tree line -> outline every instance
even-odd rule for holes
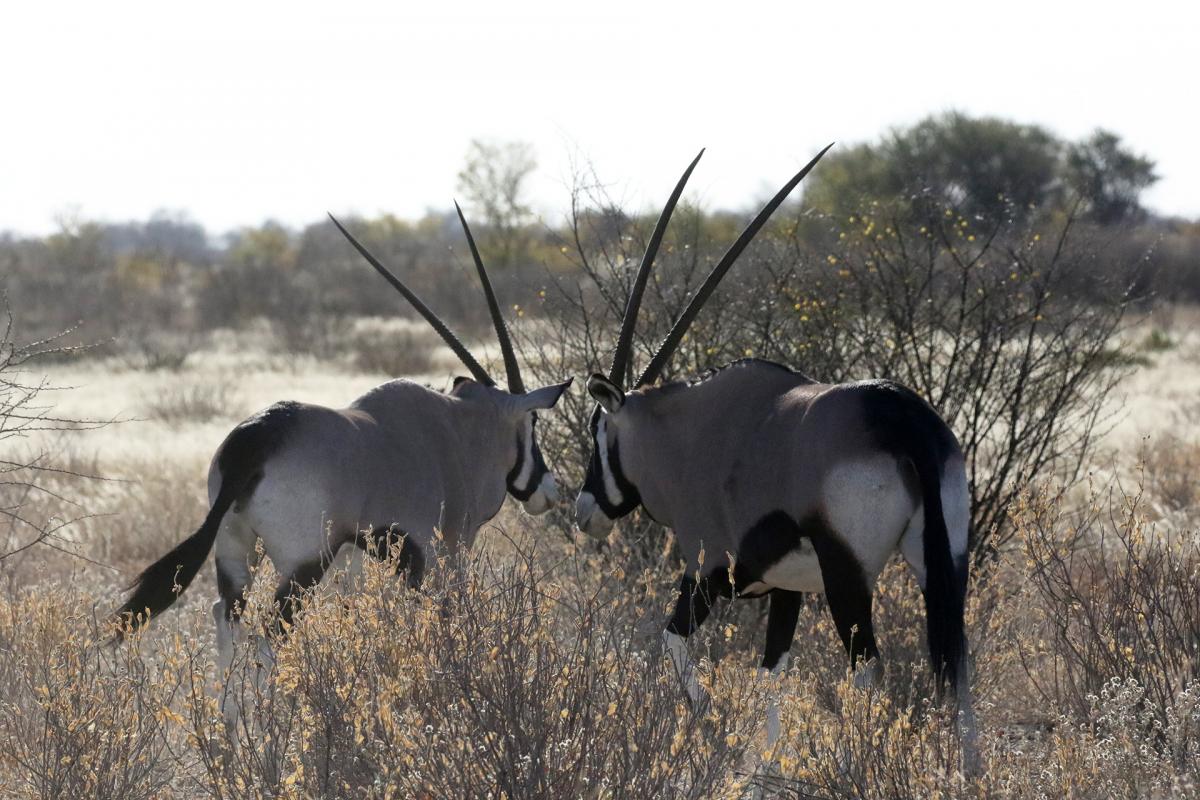
[[[778,245],[796,239],[813,253],[832,252],[855,219],[888,217],[904,223],[920,218],[935,204],[983,231],[991,225],[1051,226],[1068,216],[1106,242],[1093,270],[1133,281],[1137,295],[1200,302],[1200,222],[1158,218],[1143,209],[1140,195],[1158,179],[1152,160],[1129,150],[1116,135],[1102,130],[1079,142],[1064,141],[1039,126],[948,113],[888,133],[875,142],[834,149],[805,184],[804,196],[763,235]],[[330,319],[407,313],[403,307],[368,278],[360,261],[326,220],[292,230],[271,221],[218,236],[181,214],[160,213],[145,221],[114,224],[65,218],[55,233],[40,238],[0,234],[0,274],[22,332],[35,338],[83,324],[78,336],[90,341],[137,342],[165,332],[193,332],[248,325],[263,317],[281,329],[283,338],[303,349]],[[503,296],[513,298],[517,314],[539,314],[546,287],[559,278],[587,279],[581,253],[608,244],[610,232],[650,221],[655,213],[636,214],[611,201],[594,175],[578,174],[569,216],[560,222],[534,220],[525,197],[525,181],[537,165],[530,147],[519,143],[473,142],[457,186]],[[487,324],[474,297],[460,289],[470,278],[466,246],[452,209],[409,221],[391,216],[348,221],[358,235],[441,312],[471,329]],[[680,240],[690,237],[695,247],[723,240],[742,223],[743,214],[690,208]]]

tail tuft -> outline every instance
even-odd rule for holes
[[[120,625],[116,638],[121,640],[129,623],[144,623],[172,606],[194,579],[212,547],[224,513],[232,502],[223,505],[220,496],[198,530],[144,570],[130,587],[132,591],[126,600],[114,613],[114,621]]]

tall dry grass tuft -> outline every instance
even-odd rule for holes
[[[1157,722],[1163,726],[1176,699],[1200,684],[1200,545],[1193,532],[1164,529],[1148,521],[1145,491],[1140,485],[1129,493],[1113,487],[1105,493],[1093,492],[1089,502],[1077,513],[1067,511],[1061,497],[1045,491],[1023,497],[1013,515],[1023,540],[1029,589],[1037,600],[1027,621],[1038,626],[1040,636],[1021,651],[1032,685],[1043,698],[1083,716],[1090,714],[1100,693],[1115,680],[1140,686],[1149,702],[1158,709]]]
[[[824,601],[810,597],[802,610],[789,672],[774,684],[756,675],[765,628],[757,601],[722,603],[689,645],[712,700],[693,711],[659,643],[679,573],[669,545],[613,536],[600,553],[565,539],[559,522],[502,515],[503,529],[487,529],[470,557],[444,558],[419,592],[404,588],[391,563],[367,562],[360,574],[334,574],[329,586],[307,597],[285,639],[274,638],[273,570],[262,564],[243,619],[247,636],[226,676],[214,667],[207,579],[191,588],[186,603],[116,650],[102,649],[93,617],[115,603],[114,589],[56,588],[46,580],[0,591],[0,783],[13,796],[244,797],[741,797],[755,785],[767,796],[839,798],[1076,797],[1082,798],[1195,796],[1200,790],[1200,688],[1196,673],[1198,564],[1196,539],[1148,522],[1143,496],[1099,493],[1083,509],[1046,490],[1026,497],[1013,515],[1023,543],[973,579],[967,612],[984,770],[970,779],[958,773],[960,746],[950,709],[935,699],[925,643],[923,600],[906,566],[896,561],[883,572],[875,598],[875,621],[885,669],[882,684],[871,692],[856,689]],[[778,690],[784,736],[775,752],[766,753],[762,726],[768,693]],[[142,512],[151,522],[155,497],[170,491],[171,475],[148,489]],[[223,719],[222,697],[238,714],[232,728]]]
[[[182,738],[173,724],[178,718],[172,707],[181,689],[181,677],[174,655],[183,644],[177,642],[164,653],[149,652],[138,646],[115,650],[105,648],[88,613],[68,610],[89,607],[82,597],[28,594],[0,602],[0,761],[3,768],[6,797],[90,797],[155,798],[163,795],[181,765],[191,760],[181,753]]]
[[[277,644],[274,685],[263,691],[255,673],[255,645],[249,644],[230,683],[243,712],[238,731],[270,730],[275,737],[269,765],[238,760],[235,753],[253,744],[243,739],[238,748],[219,742],[212,727],[197,726],[194,735],[216,796],[273,795],[360,797],[738,797],[743,781],[735,775],[758,721],[751,711],[762,706],[735,680],[698,714],[688,710],[672,669],[658,649],[645,649],[597,591],[567,585],[523,546],[510,558],[449,558],[421,593],[398,589],[389,563],[366,565],[359,591],[311,596],[296,626]],[[193,721],[211,718],[212,701],[194,699]]]

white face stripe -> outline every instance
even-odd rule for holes
[[[606,418],[601,415],[596,432],[596,445],[599,453],[602,471],[602,476],[608,501],[611,505],[618,506],[624,502],[623,496],[616,484],[609,461],[606,426]]]
[[[526,433],[524,441],[524,456],[521,470],[513,484],[523,491],[528,490],[534,467],[533,448],[533,422],[532,415],[527,415],[525,422]]]

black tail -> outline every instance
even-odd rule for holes
[[[115,613],[116,621],[123,623],[130,618],[136,620],[140,614],[143,622],[171,607],[180,595],[192,582],[213,546],[222,520],[235,501],[247,498],[262,475],[262,466],[281,441],[283,433],[295,414],[296,405],[292,403],[278,403],[236,426],[222,445],[217,460],[221,483],[217,496],[199,529],[164,556],[144,570],[131,586],[132,592],[126,601]]]
[[[939,689],[948,680],[955,689],[968,676],[960,674],[966,652],[963,614],[967,579],[966,555],[957,562],[951,551],[941,495],[941,471],[947,457],[958,450],[953,434],[931,406],[910,389],[890,381],[870,381],[858,385],[867,421],[879,445],[899,458],[907,458],[912,462],[921,487],[924,513],[923,551],[926,573],[924,592],[930,654]]]
[[[926,573],[925,597],[929,646],[932,665],[940,688],[948,680],[953,688],[957,688],[959,680],[965,680],[966,676],[960,674],[966,651],[964,621],[967,563],[965,557],[956,561],[951,551],[941,496],[941,460],[926,446],[923,456],[912,458],[922,488],[924,513],[923,551]]]
[[[200,569],[213,545],[223,517],[238,496],[240,487],[223,477],[220,491],[200,528],[168,553],[145,569],[132,584],[132,592],[126,601],[114,614],[122,622],[127,618],[137,619],[140,614],[144,621],[166,610],[190,584]]]

